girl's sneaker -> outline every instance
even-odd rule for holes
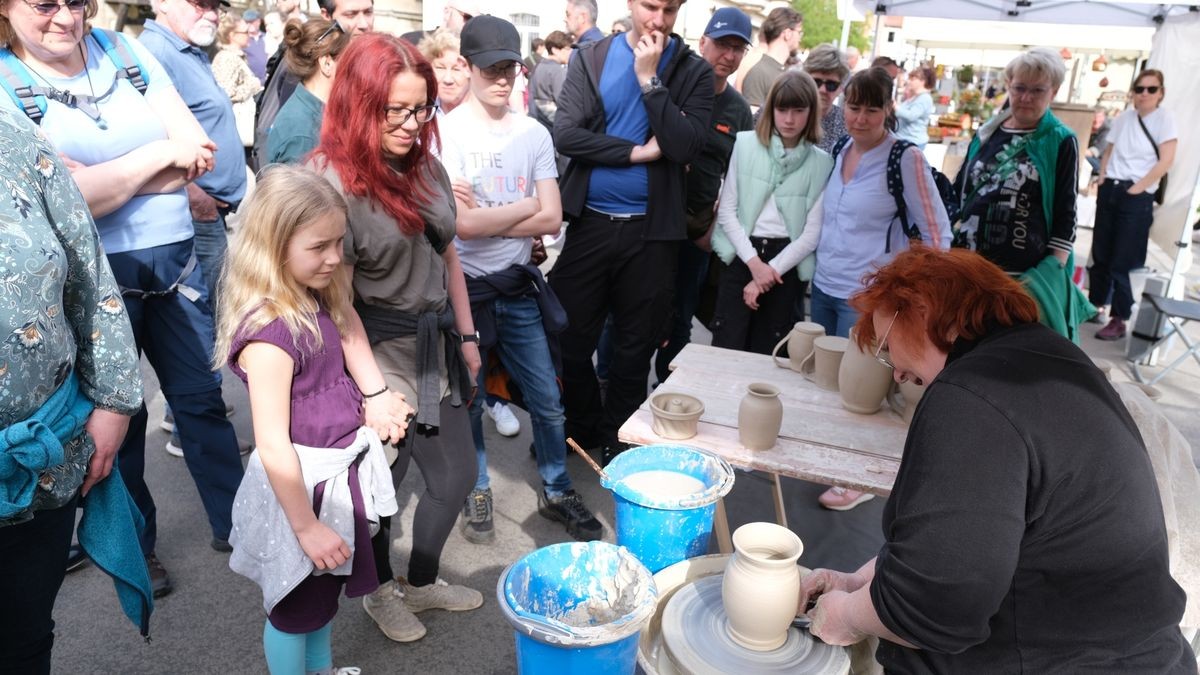
[[[482,605],[483,599],[482,594],[475,590],[461,585],[452,585],[439,578],[436,583],[424,586],[412,586],[402,577],[397,577],[396,584],[407,608],[412,612],[416,613],[430,609],[442,609],[452,611],[464,611],[476,609]]]

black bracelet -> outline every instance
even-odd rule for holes
[[[381,395],[388,391],[388,387],[385,385],[382,389],[374,393],[370,394],[363,394],[364,400],[376,397]]]

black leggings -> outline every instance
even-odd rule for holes
[[[452,407],[447,396],[440,404],[441,425],[436,436],[423,436],[410,429],[412,434],[403,445],[398,447],[399,455],[392,469],[395,484],[399,486],[404,481],[411,459],[415,459],[426,485],[426,489],[420,498],[412,523],[413,543],[409,563],[407,579],[411,585],[422,586],[437,582],[440,555],[463,504],[475,483],[478,469],[475,448],[466,406]],[[390,517],[382,518],[379,532],[371,539],[379,582],[384,583],[394,577],[390,559],[391,548]]]
[[[758,297],[759,310],[751,310],[743,301],[743,289],[753,278],[747,265],[735,257],[731,263],[723,269],[719,284],[712,328],[712,346],[769,355],[777,343],[789,333],[795,322],[794,310],[799,296],[801,304],[806,283],[800,280],[795,269],[782,274],[783,282]],[[784,238],[769,239],[750,237],[761,261],[769,262],[789,244],[791,240]]]

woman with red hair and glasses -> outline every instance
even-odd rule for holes
[[[413,543],[406,577],[394,577],[390,563],[391,542],[388,518],[372,540],[380,588],[364,598],[364,607],[389,639],[404,642],[420,639],[426,630],[413,613],[435,608],[459,611],[480,607],[483,596],[472,588],[444,583],[438,576],[440,555],[460,509],[475,482],[477,467],[466,404],[481,361],[463,274],[454,246],[456,216],[451,185],[445,171],[431,153],[437,140],[436,82],[432,67],[411,44],[390,35],[372,33],[356,37],[339,58],[338,71],[326,105],[320,141],[309,163],[341,193],[348,203],[348,221],[343,247],[345,267],[352,284],[356,310],[388,386],[380,392],[362,392],[367,399],[389,390],[401,392],[416,411],[415,424],[400,447],[393,471],[398,485],[414,457],[426,484],[412,524]]]
[[[1186,596],[1170,576],[1164,519],[1151,463],[1134,422],[1104,376],[1075,344],[1038,322],[1038,306],[1017,281],[974,252],[915,247],[868,277],[866,288],[850,300],[860,314],[856,334],[859,345],[893,367],[896,381],[912,380],[927,385],[911,425],[893,492],[882,514],[885,542],[878,555],[852,574],[818,569],[804,579],[797,607],[812,618],[812,633],[830,644],[847,645],[873,635],[881,638],[876,657],[888,672],[981,672],[1196,673],[1196,659],[1178,628]]]

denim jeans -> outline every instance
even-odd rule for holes
[[[518,297],[500,297],[492,301],[497,342],[488,349],[497,350],[501,362],[523,394],[525,405],[530,415],[538,470],[546,493],[553,497],[572,487],[566,471],[566,447],[564,427],[565,420],[560,390],[536,299],[530,296]],[[482,426],[482,408],[484,396],[479,395],[472,401],[469,412],[478,461],[478,475],[475,489],[487,489],[489,481]],[[479,373],[480,392],[484,387],[484,368]],[[481,355],[486,365],[488,356],[486,352]]]
[[[858,320],[859,314],[849,304],[847,299],[836,298],[825,293],[813,282],[811,286],[811,295],[810,308],[811,320],[823,326],[827,335],[844,337],[848,337],[848,332]]]
[[[194,234],[194,248],[208,291],[210,306],[215,307],[217,296],[219,276],[227,248],[227,235],[225,217],[218,212],[217,220],[213,221],[205,221],[193,220]]]
[[[194,269],[184,282],[201,295],[195,302],[178,292],[150,297],[125,296],[124,300],[139,353],[144,353],[157,375],[163,393],[172,410],[181,439],[185,462],[197,487],[214,537],[227,540],[230,530],[233,498],[244,474],[235,431],[226,417],[219,373],[211,371],[210,363],[214,338],[213,318],[208,303],[208,292],[199,269]],[[192,253],[192,241],[188,240],[156,247],[107,255],[114,275],[123,288],[154,292],[166,291],[179,277]],[[144,406],[130,421],[129,429],[117,456],[124,481],[146,522],[141,541],[144,554],[154,553],[156,542],[156,506],[144,479],[147,414]]]
[[[1134,301],[1129,272],[1145,265],[1150,227],[1153,221],[1153,191],[1131,196],[1127,191],[1133,182],[1108,179],[1098,188],[1098,193],[1089,271],[1089,300],[1097,307],[1111,303],[1110,316],[1128,320],[1131,316]]]

